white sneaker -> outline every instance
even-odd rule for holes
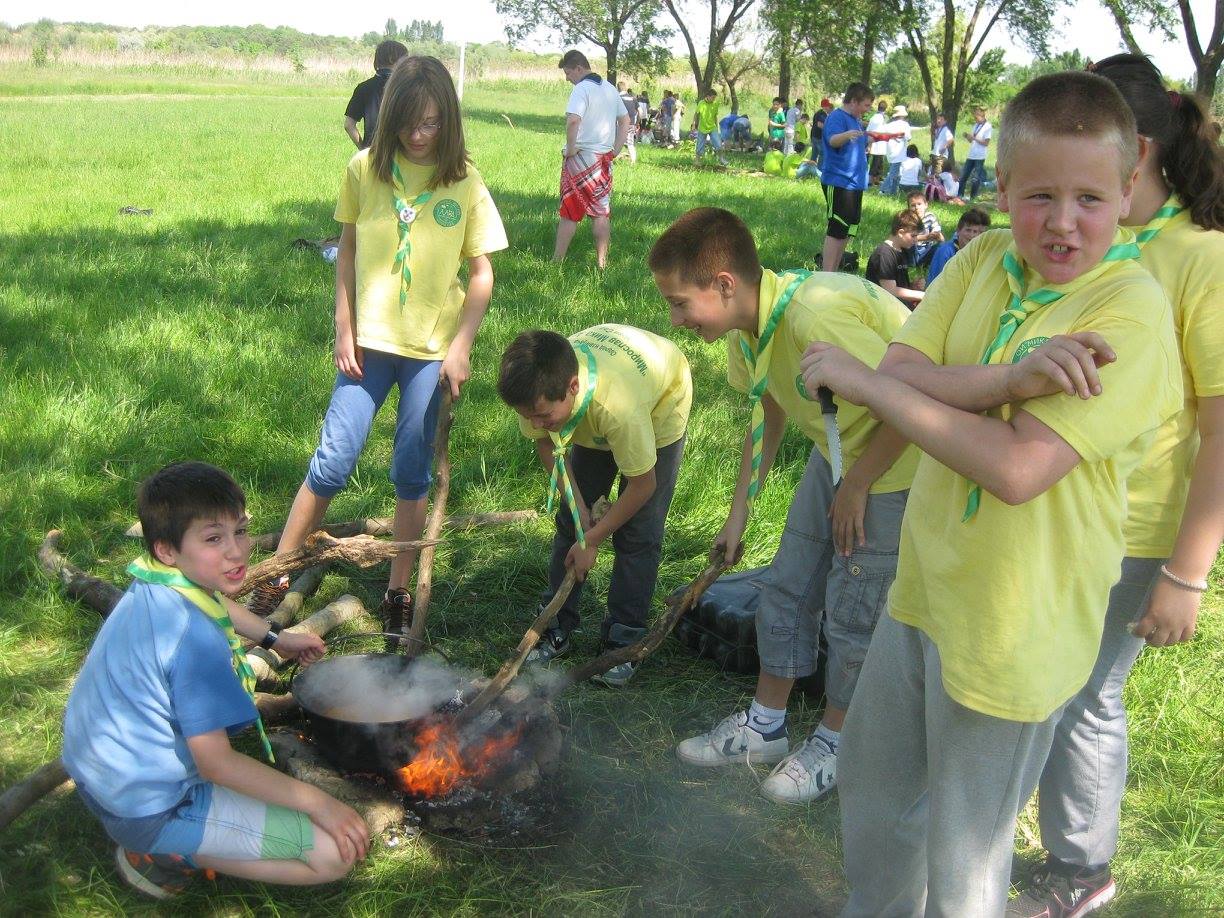
[[[786,757],[789,747],[785,724],[772,734],[764,735],[748,726],[748,712],[740,711],[727,717],[710,732],[684,740],[677,747],[676,752],[681,761],[692,766],[711,767],[727,765],[738,762],[772,764]]]
[[[833,788],[836,784],[837,753],[821,738],[814,734],[792,754],[778,764],[760,787],[763,795],[774,802],[788,804],[802,804],[816,800]]]

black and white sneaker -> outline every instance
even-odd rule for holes
[[[798,749],[779,764],[761,785],[761,793],[773,802],[789,804],[803,804],[817,799],[832,790],[836,783],[837,752],[822,738],[813,733]]]
[[[1051,858],[1035,870],[1021,887],[1019,896],[1007,904],[1006,918],[1078,918],[1106,905],[1116,894],[1116,885],[1108,866],[1092,871],[1063,864]]]
[[[678,758],[686,764],[702,767],[717,767],[742,762],[762,764],[773,764],[784,758],[788,754],[789,744],[785,723],[771,734],[763,735],[748,725],[748,714],[744,711],[739,711],[724,719],[709,732],[685,740],[678,744],[676,751]]]
[[[554,628],[550,628],[545,631],[540,640],[525,659],[525,663],[541,665],[547,665],[554,659],[567,653],[570,649],[571,643],[569,634]]]

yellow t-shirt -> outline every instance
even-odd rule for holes
[[[506,248],[508,244],[500,215],[478,171],[469,164],[467,177],[456,184],[435,189],[411,226],[409,265],[412,277],[405,306],[400,305],[401,274],[394,261],[399,242],[391,185],[380,180],[371,166],[368,149],[354,154],[347,167],[334,216],[338,222],[356,224],[356,341],[361,347],[422,360],[443,359],[457,328],[465,294],[457,274],[464,260]],[[396,159],[406,184],[404,198],[411,203],[423,190],[436,169],[432,166],[417,166],[397,153]]]
[[[692,383],[687,359],[674,343],[658,335],[627,325],[604,324],[576,333],[568,339],[575,345],[587,344],[596,362],[596,386],[585,415],[575,428],[570,442],[590,448],[611,451],[621,474],[631,477],[644,474],[656,465],[656,450],[677,442],[685,433],[692,400]],[[580,388],[578,402],[588,386],[587,355],[577,350]],[[520,419],[521,432],[530,439],[540,439],[550,434]]]
[[[1205,230],[1193,223],[1187,210],[1173,218],[1141,252],[1140,262],[1156,278],[1170,299],[1183,368],[1184,408],[1157,431],[1152,447],[1127,482],[1129,512],[1124,529],[1127,556],[1166,559],[1172,552],[1184,510],[1199,443],[1197,427],[1197,399],[1224,395],[1224,317],[1215,311],[1224,305],[1224,233]]]
[[[859,277],[838,273],[815,273],[797,289],[774,335],[766,391],[828,460],[827,440],[819,401],[809,401],[803,391],[799,364],[807,347],[816,340],[834,344],[870,366],[877,367],[889,344],[911,313],[889,293]],[[837,399],[837,419],[842,441],[844,468],[848,471],[867,446],[880,424],[867,409]],[[871,487],[871,493],[889,493],[909,489],[918,460],[918,451],[911,445]],[[747,394],[752,384],[740,343],[741,332],[734,330],[728,334],[728,381],[734,389]],[[791,276],[765,270],[761,278],[758,329],[763,325]],[[755,349],[758,340],[753,336],[748,343]]]
[[[1014,362],[1051,335],[1087,330],[1099,332],[1116,350],[1117,361],[1101,369],[1102,394],[1089,400],[1058,394],[1028,401],[1019,406],[1053,430],[1079,453],[1082,461],[1046,492],[1019,506],[1009,506],[984,491],[976,516],[962,523],[971,483],[926,454],[921,455],[904,516],[897,575],[888,601],[893,618],[925,631],[940,650],[944,689],[959,703],[988,715],[1023,722],[1041,722],[1085,684],[1097,655],[1110,588],[1118,580],[1123,552],[1122,526],[1126,512],[1125,479],[1139,462],[1157,427],[1181,407],[1182,390],[1170,308],[1160,286],[1134,261],[1123,263],[1030,316],[1007,344],[1002,359]],[[1001,258],[1011,241],[1010,230],[994,230],[980,236],[954,257],[896,339],[942,365],[978,365],[1010,296]],[[1030,274],[1029,290],[1046,285]],[[987,413],[1007,417],[1005,408]]]

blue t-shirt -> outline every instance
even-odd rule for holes
[[[851,190],[865,190],[867,186],[867,139],[866,134],[835,149],[829,143],[829,138],[850,130],[862,130],[863,126],[859,120],[840,107],[829,114],[825,123],[821,140],[823,151],[822,180],[824,184]]]
[[[730,139],[733,126],[739,117],[738,114],[733,113],[726,116],[719,121],[719,127],[721,139],[726,140]]]
[[[949,260],[956,254],[957,248],[956,241],[958,236],[954,233],[950,239],[938,245],[931,258],[928,268],[926,281],[928,285],[934,281],[942,271]]]
[[[64,717],[63,765],[72,778],[109,812],[122,817],[140,817],[167,811],[185,799],[192,786],[202,782],[185,738],[222,729],[234,734],[253,722],[258,713],[234,671],[231,651],[222,632],[200,609],[169,587],[134,581],[100,629],[71,692]]]

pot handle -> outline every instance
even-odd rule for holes
[[[380,636],[395,639],[401,641],[418,641],[427,649],[440,655],[449,664],[453,665],[451,658],[439,648],[407,635],[379,631],[381,632],[365,632],[340,636],[326,640],[329,652],[336,644],[357,638],[376,637]],[[289,691],[292,692],[293,682],[296,677],[299,667],[299,661],[295,659],[291,665],[289,684]]]

